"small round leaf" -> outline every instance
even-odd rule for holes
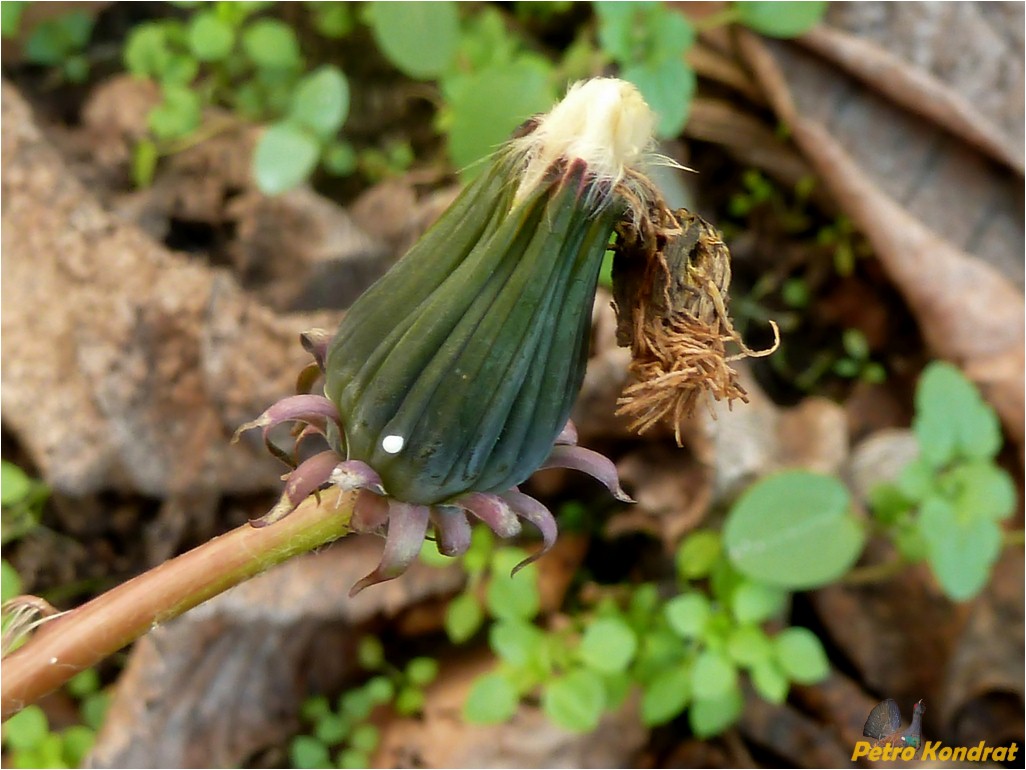
[[[589,625],[584,634],[578,652],[580,659],[590,668],[605,673],[617,673],[625,670],[633,658],[637,647],[637,639],[633,630],[622,619],[612,618],[599,618]]]
[[[192,52],[200,61],[220,61],[228,56],[234,45],[234,31],[232,27],[218,17],[215,12],[207,11],[195,15],[189,25],[188,33],[189,45]]]
[[[675,597],[667,602],[664,610],[666,618],[672,628],[677,634],[686,639],[692,639],[701,637],[705,630],[711,614],[711,608],[708,599],[703,595],[696,592]]]
[[[730,561],[742,573],[752,579],[790,590],[803,590],[822,586],[840,577],[855,563],[862,549],[864,532],[850,511],[850,500],[846,487],[835,478],[805,471],[788,471],[766,477],[752,485],[740,498],[729,512],[724,529],[724,541]]]
[[[676,565],[678,574],[683,578],[688,580],[704,578],[708,575],[722,551],[722,547],[720,535],[716,530],[703,529],[690,534],[681,544],[676,555]]]
[[[830,668],[829,661],[818,637],[806,628],[792,627],[781,632],[773,640],[777,661],[790,679],[801,684],[813,684],[822,680],[829,674]]]
[[[534,565],[529,565],[515,575],[511,575],[512,569],[525,559],[526,555],[522,550],[513,548],[502,548],[493,556],[493,570],[486,592],[486,603],[491,614],[497,618],[530,620],[538,613],[540,606],[537,569]]]
[[[669,722],[683,711],[690,698],[691,692],[691,673],[688,667],[678,666],[667,670],[644,688],[641,705],[641,715],[643,723],[647,726],[652,727]]]
[[[349,107],[349,89],[347,79],[337,67],[326,65],[305,76],[299,83],[293,102],[290,115],[296,122],[308,128],[315,134],[323,138],[329,137],[336,133],[343,124],[347,116]]]
[[[416,657],[407,664],[406,674],[410,682],[414,685],[421,686],[425,686],[433,681],[437,676],[439,668],[438,660],[428,657]]]
[[[735,688],[724,695],[716,699],[696,698],[692,703],[688,713],[689,723],[694,734],[700,738],[709,738],[722,732],[732,725],[740,716],[744,705],[744,701],[739,689]]]
[[[588,732],[596,728],[605,707],[606,694],[601,675],[586,669],[577,669],[560,678],[553,681],[545,687],[542,698],[542,707],[544,712],[556,725],[575,732]]]
[[[518,707],[519,697],[516,689],[506,676],[498,673],[491,673],[477,679],[471,689],[463,708],[463,718],[467,723],[482,725],[503,723],[512,717]]]
[[[444,621],[446,633],[451,641],[458,644],[465,642],[473,636],[480,627],[484,619],[484,613],[477,596],[467,591],[452,599],[447,608]]]
[[[747,27],[770,37],[789,38],[797,36],[809,30],[821,21],[826,11],[827,2],[807,1],[756,0],[735,2],[734,6],[739,14],[739,21]]]
[[[301,735],[294,738],[290,746],[291,766],[304,770],[316,768],[331,768],[332,766],[327,746],[312,736],[306,735]]]
[[[33,749],[43,741],[49,732],[48,720],[40,707],[34,705],[30,705],[8,719],[4,726],[4,741],[7,748],[19,751],[25,751]]]
[[[721,653],[710,650],[705,650],[696,657],[692,669],[692,691],[696,699],[717,699],[737,688],[737,671],[731,660]]]
[[[257,183],[261,191],[269,195],[277,195],[298,185],[307,179],[315,167],[319,153],[319,145],[315,139],[299,127],[286,123],[278,123],[268,128],[260,138],[254,154],[254,172]]]
[[[255,21],[245,29],[242,35],[243,48],[249,58],[257,67],[273,70],[289,70],[298,68],[301,64],[299,44],[295,34],[289,25],[279,20],[264,18]]]
[[[459,46],[459,18],[456,4],[447,0],[436,2],[371,2],[368,7],[370,23],[378,46],[395,66],[409,76],[419,79],[435,78],[445,72],[454,58]]]

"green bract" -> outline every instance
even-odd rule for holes
[[[397,265],[349,310],[328,350],[325,395],[339,407],[349,457],[365,461],[377,471],[389,493],[409,502],[431,505],[467,491],[503,491],[524,481],[544,462],[566,421],[584,375],[591,308],[599,269],[614,223],[623,210],[606,196],[589,205],[588,168],[582,164],[557,170],[520,202],[514,201],[517,155],[505,153],[477,180]]]

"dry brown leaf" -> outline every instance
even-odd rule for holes
[[[1013,144],[1005,134],[982,114],[977,106],[936,78],[867,40],[825,25],[819,25],[798,39],[801,43],[896,102],[904,108],[917,113],[943,127],[1022,174],[1024,169],[1022,144]]]
[[[334,323],[328,316],[279,317],[247,298],[229,277],[169,252],[137,228],[106,212],[72,175],[34,123],[29,108],[14,88],[3,84],[3,229],[4,278],[2,286],[2,407],[4,423],[27,449],[47,482],[62,492],[79,495],[114,487],[160,496],[186,490],[242,491],[276,486],[278,467],[257,447],[229,446],[227,440],[234,428],[292,389],[292,379],[306,355],[297,342],[301,329]]]
[[[846,767],[850,764],[851,750],[841,736],[787,704],[774,705],[758,697],[749,697],[738,730],[749,742],[798,768]]]
[[[965,630],[945,670],[943,700],[940,713],[958,742],[970,745],[985,739],[989,745],[1002,745],[1023,738],[1024,684],[1024,562],[1022,549],[1008,549],[995,567],[990,581],[974,605]]]
[[[740,33],[741,48],[782,120],[791,128],[794,139],[858,229],[866,235],[893,282],[903,294],[918,321],[922,333],[937,355],[959,364],[979,386],[999,414],[1010,435],[1021,447],[1024,439],[1026,364],[1023,318],[1026,311],[1021,291],[989,264],[959,249],[930,229],[881,189],[831,133],[796,107],[786,77],[770,49],[751,34]],[[941,213],[949,220],[960,220],[957,206]],[[1015,258],[1021,268],[1021,245]],[[1021,231],[1021,210],[1015,214]]]
[[[896,579],[865,586],[835,584],[812,593],[813,603],[831,638],[853,665],[869,688],[901,702],[911,703],[923,697],[930,704],[940,704],[942,681],[937,673],[944,670],[964,629],[970,607],[965,604],[954,604],[943,594],[926,564],[908,567]],[[873,564],[895,558],[890,547],[873,541],[867,546],[866,557]]]

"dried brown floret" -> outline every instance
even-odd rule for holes
[[[624,389],[617,413],[631,419],[631,428],[642,434],[664,419],[673,425],[677,442],[681,445],[681,422],[692,413],[705,392],[719,399],[748,401],[746,393],[730,363],[740,358],[769,355],[777,348],[780,336],[768,351],[749,350],[734,327],[727,309],[727,294],[731,277],[730,254],[717,229],[685,209],[670,212],[655,195],[646,215],[618,227],[613,272],[614,299],[618,320],[617,337],[619,345],[632,348],[629,372],[634,382]],[[740,352],[728,355],[727,344],[734,343]]]

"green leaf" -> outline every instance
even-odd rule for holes
[[[349,743],[353,748],[366,754],[370,754],[378,745],[380,738],[379,730],[373,724],[363,724],[355,727],[349,739]]]
[[[657,612],[661,610],[662,603],[657,585],[651,583],[645,583],[635,587],[631,595],[627,612],[629,622],[636,633],[644,633],[652,622]]]
[[[526,558],[526,553],[519,549],[509,548],[502,548],[495,553],[493,559],[493,570],[486,592],[486,603],[490,613],[497,618],[530,620],[538,613],[540,606],[540,596],[538,590],[537,568],[530,564],[515,575],[511,575],[512,569]]]
[[[919,442],[922,457],[935,467],[940,467],[958,456],[976,459],[990,459],[999,451],[1002,441],[1000,425],[995,412],[984,403],[977,389],[955,366],[944,362],[933,362],[923,371],[915,395],[916,415],[913,421],[913,429]]]
[[[337,766],[340,768],[351,768],[354,770],[369,767],[369,758],[365,752],[350,748],[340,752],[338,756]]]
[[[719,532],[707,528],[694,532],[684,539],[676,554],[676,566],[678,575],[687,580],[701,579],[708,576],[713,566],[722,553],[722,544]]]
[[[153,180],[159,158],[158,150],[154,142],[144,138],[136,144],[133,151],[132,166],[132,178],[136,187],[141,188],[149,187]]]
[[[0,504],[7,506],[15,505],[25,500],[33,490],[34,482],[19,466],[3,459],[0,463]]]
[[[732,725],[741,715],[744,703],[743,698],[739,690],[735,688],[723,696],[713,699],[700,698],[696,697],[691,704],[688,714],[690,727],[696,736],[703,739],[712,737],[722,732]]]
[[[761,1],[740,1],[733,4],[738,13],[740,23],[764,35],[780,38],[791,38],[802,34],[818,24],[825,14],[828,2],[763,0]]]
[[[641,717],[644,725],[652,727],[669,722],[683,711],[689,701],[691,693],[691,670],[685,666],[676,666],[667,670],[644,687],[641,704]]]
[[[737,671],[731,660],[722,653],[711,650],[705,650],[696,657],[692,667],[692,691],[696,699],[717,699],[737,688]]]
[[[668,628],[660,624],[654,628],[640,636],[640,648],[637,656],[637,660],[632,670],[640,682],[650,682],[661,677],[667,668],[680,662],[686,649],[679,636]]]
[[[107,692],[100,691],[85,697],[80,704],[79,709],[83,722],[89,727],[95,731],[101,728],[105,720],[107,712],[109,708],[111,696]]]
[[[322,157],[322,163],[326,171],[337,176],[347,176],[353,173],[358,167],[358,159],[356,151],[347,141],[337,141],[330,144],[325,150]],[[453,558],[440,554],[435,546],[426,543],[429,547],[422,554],[422,559],[431,566],[440,567],[447,566],[452,563]],[[425,558],[425,553],[432,554]]]
[[[542,709],[552,722],[565,729],[577,732],[590,732],[596,728],[605,707],[605,689],[600,675],[587,669],[577,669],[546,684],[542,697]]]
[[[5,602],[23,593],[22,582],[20,576],[15,568],[4,558],[0,563],[0,601]]]
[[[484,619],[484,614],[477,596],[470,592],[466,592],[452,599],[447,608],[445,616],[445,629],[450,641],[459,644],[468,640],[478,631]]]
[[[407,664],[406,671],[406,675],[411,684],[423,687],[431,683],[437,677],[439,666],[438,661],[429,657],[416,657]]]
[[[62,64],[62,70],[65,78],[71,83],[82,83],[88,78],[89,72],[89,60],[84,54],[75,54],[67,57]]]
[[[165,27],[160,22],[151,22],[138,25],[131,30],[126,41],[123,54],[125,65],[129,72],[138,77],[149,77],[158,78],[166,67],[171,57],[171,52],[168,47]]]
[[[583,663],[594,670],[606,673],[615,673],[624,671],[630,663],[637,649],[637,639],[634,632],[627,623],[617,617],[597,619],[586,628],[578,650],[578,655]]]
[[[731,608],[734,618],[740,623],[759,623],[779,615],[783,612],[786,607],[788,595],[787,591],[759,582],[744,580],[736,589],[731,598]]]
[[[605,675],[603,678],[606,694],[606,708],[609,710],[616,710],[621,706],[629,694],[631,690],[634,680],[629,672],[622,672],[618,673]]]
[[[171,140],[189,135],[199,126],[201,117],[201,105],[199,95],[190,89],[181,86],[165,85],[163,89],[163,101],[149,113],[148,120],[150,129],[158,139]]]
[[[790,590],[801,590],[815,588],[836,580],[854,564],[862,549],[864,532],[851,512],[848,490],[835,478],[804,471],[787,471],[765,477],[748,488],[729,512],[724,527],[724,541],[730,561],[742,573],[752,579]]]
[[[764,700],[777,705],[783,704],[786,699],[789,688],[789,682],[787,677],[775,661],[767,659],[755,665],[750,672],[752,683],[756,691]]]
[[[651,36],[650,47],[646,57],[647,61],[659,61],[665,59],[680,59],[693,46],[696,39],[696,32],[690,21],[682,14],[659,4],[660,12],[652,17],[650,22]]]
[[[348,736],[350,729],[350,722],[348,718],[329,712],[317,720],[314,731],[314,735],[318,741],[327,746],[332,746],[340,743]]]
[[[307,179],[313,171],[319,155],[319,145],[315,139],[299,127],[286,123],[276,123],[265,130],[258,143],[254,155],[254,172],[257,183],[261,191],[268,195],[276,195],[295,187]]]
[[[349,89],[347,80],[339,68],[329,65],[325,65],[307,75],[300,80],[289,115],[298,123],[308,128],[316,135],[322,138],[332,137],[341,127],[347,117],[349,106]]]
[[[532,115],[549,109],[555,98],[549,82],[549,72],[534,61],[518,60],[507,66],[486,69],[468,76],[462,88],[450,98],[451,120],[448,139],[449,153],[456,167],[472,173],[478,169],[468,169],[471,164],[494,151],[520,123]]]
[[[73,725],[63,730],[61,734],[62,744],[62,757],[68,767],[76,768],[82,766],[85,758],[94,745],[96,736],[94,731],[84,725]]]
[[[992,566],[1000,555],[1002,544],[1001,528],[993,519],[983,518],[962,519],[949,501],[932,496],[922,505],[918,524],[920,535],[927,545],[927,558],[932,570],[945,593],[954,601],[964,601],[977,595],[986,584]]]
[[[526,667],[531,661],[539,658],[545,641],[543,632],[529,623],[516,619],[496,621],[489,630],[489,642],[492,649],[501,660],[516,668]]]
[[[41,708],[35,705],[30,705],[8,719],[4,727],[4,741],[8,750],[23,751],[30,750],[40,745],[49,733],[49,727],[47,719]]]
[[[497,724],[509,720],[516,711],[519,701],[519,697],[515,686],[501,673],[491,673],[478,678],[473,685],[463,708],[463,718],[467,723],[481,725]]]
[[[463,558],[463,566],[471,577],[482,574],[488,567],[495,545],[495,535],[486,527],[472,527],[470,546]]]
[[[368,9],[369,18],[374,37],[380,49],[395,66],[410,77],[424,80],[437,77],[445,72],[455,57],[459,44],[459,17],[456,3],[445,0],[436,2],[370,2]]]
[[[98,674],[95,669],[92,668],[81,671],[70,679],[65,686],[68,692],[75,698],[80,700],[91,694],[99,691],[100,687],[100,679]]]
[[[301,735],[294,738],[290,745],[290,756],[292,766],[304,770],[312,768],[331,768],[332,764],[327,747],[315,738],[307,735]]]
[[[806,628],[792,627],[784,630],[773,639],[777,662],[790,679],[801,684],[814,684],[827,677],[830,671],[830,664],[820,641],[817,636]]]
[[[172,54],[168,58],[162,71],[159,75],[160,83],[166,87],[170,85],[181,86],[189,86],[199,72],[199,63],[193,57],[183,54]],[[201,98],[197,93],[197,99]]]
[[[27,4],[27,2],[20,0],[4,0],[0,5],[0,35],[5,38],[16,37],[19,31],[21,18]]]
[[[711,613],[711,609],[709,601],[704,595],[693,592],[675,597],[666,603],[664,611],[667,620],[674,631],[685,639],[692,639],[701,637],[705,632]]]
[[[420,712],[423,708],[425,701],[423,690],[411,687],[405,687],[398,694],[395,701],[395,708],[396,712],[403,716],[410,716]]]
[[[272,70],[294,70],[299,68],[302,63],[298,41],[291,27],[282,21],[264,18],[255,21],[245,29],[242,35],[242,46],[247,56],[257,67]]]
[[[372,635],[366,635],[361,638],[358,645],[358,660],[361,667],[369,671],[378,670],[384,663],[385,659],[384,648],[380,640],[376,637]]]
[[[188,32],[189,48],[199,61],[218,61],[227,57],[231,52],[234,45],[235,35],[234,29],[227,23],[218,17],[215,12],[209,11],[196,14],[189,23]]]
[[[727,651],[733,661],[743,667],[753,667],[770,658],[773,652],[772,644],[769,638],[760,627],[752,625],[741,625],[732,630],[728,638]]]
[[[868,501],[874,515],[881,523],[890,524],[895,522],[904,514],[910,511],[914,504],[901,490],[895,483],[880,483],[871,489],[868,497]]]
[[[388,677],[383,675],[374,677],[367,682],[365,689],[368,698],[373,705],[380,705],[386,703],[394,698],[395,689],[393,684]]]
[[[307,4],[307,8],[311,11],[314,27],[318,33],[326,37],[337,39],[344,37],[354,28],[355,23],[350,5],[344,2],[312,2]]]
[[[615,0],[608,2],[593,3],[592,8],[598,19],[598,41],[604,52],[616,61],[627,62],[640,58],[635,52],[637,47],[644,44],[644,33],[637,24],[637,14],[646,12],[659,5],[655,2],[626,2]]]
[[[93,20],[87,13],[74,11],[42,22],[35,27],[24,44],[24,56],[27,61],[37,64],[54,66],[60,64],[70,55],[82,50],[90,38],[93,26]]]
[[[656,134],[660,138],[672,138],[678,135],[686,123],[697,84],[695,72],[680,58],[669,58],[658,62],[646,62],[626,66],[621,70],[620,77],[636,85],[647,103],[655,112],[658,118]]]
[[[908,463],[899,473],[896,486],[899,492],[914,504],[922,501],[934,493],[937,481],[937,474],[933,467],[923,458],[918,458]]]
[[[314,722],[318,719],[330,713],[331,709],[328,699],[323,694],[306,699],[301,706],[300,713],[302,719],[308,722]]]
[[[361,687],[357,687],[344,692],[339,699],[338,711],[352,722],[357,722],[367,718],[373,709],[374,702],[368,689]]]
[[[978,460],[965,463],[954,468],[946,475],[945,482],[951,484],[953,491],[952,501],[963,519],[982,518],[1000,520],[1008,518],[1016,507],[1017,493],[1014,483],[1005,471],[991,462]]]

